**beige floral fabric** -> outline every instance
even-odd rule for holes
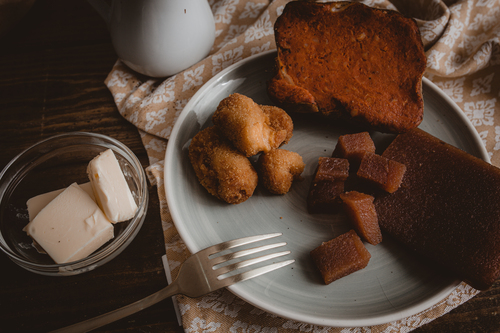
[[[190,255],[175,228],[165,199],[163,179],[163,162],[166,146],[173,126],[182,109],[197,90],[212,77],[225,68],[251,55],[265,51],[275,49],[273,24],[289,0],[209,0],[216,23],[216,40],[209,56],[177,75],[164,79],[154,79],[135,73],[118,60],[114,66],[105,82],[113,96],[120,113],[138,128],[150,160],[149,174],[151,182],[157,186],[168,261],[174,278],[180,265]],[[455,101],[478,131],[494,165],[500,166],[500,105],[498,101],[500,89],[500,0],[457,0],[453,1],[425,0],[369,0],[361,2],[371,6],[396,10],[415,18],[419,25],[428,60],[426,76]],[[439,303],[417,315],[398,321],[372,327],[346,328],[319,327],[278,317],[258,309],[238,298],[226,290],[219,291],[198,299],[177,296],[182,316],[183,326],[186,332],[343,332],[407,332],[431,321],[470,299],[479,292],[462,282],[451,295]]]

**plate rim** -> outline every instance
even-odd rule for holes
[[[454,280],[450,285],[426,300],[420,302],[407,309],[403,309],[389,314],[366,318],[367,319],[349,319],[343,320],[314,317],[306,314],[294,313],[290,313],[277,308],[270,307],[263,301],[235,285],[226,288],[245,301],[254,306],[283,318],[315,325],[338,327],[357,327],[379,325],[403,319],[415,315],[432,307],[443,300],[455,290],[462,282],[458,280]],[[205,83],[190,99],[180,114],[172,130],[167,146],[165,154],[164,180],[168,179],[169,169],[166,162],[173,158],[173,151],[171,142],[175,141],[184,120],[189,111],[196,102],[199,96],[203,94],[213,86],[227,74],[240,67],[261,57],[264,57],[276,52],[276,50],[270,50],[258,54],[252,55],[229,66],[218,73]],[[422,86],[426,86],[430,89],[449,105],[453,110],[455,114],[471,135],[471,139],[478,150],[478,157],[491,164],[488,153],[477,131],[459,106],[434,83],[424,76],[422,79]],[[184,242],[191,253],[201,250],[186,237],[184,229],[175,222],[180,217],[176,209],[169,206],[172,201],[172,194],[167,190],[168,186],[166,184],[165,191],[167,202],[174,223],[181,238]]]

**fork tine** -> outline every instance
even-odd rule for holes
[[[286,255],[290,254],[292,252],[287,250],[287,251],[278,252],[265,255],[254,258],[249,259],[235,263],[224,266],[215,270],[215,271],[218,276],[219,277],[225,274],[240,268],[246,267],[255,264],[271,259],[272,259]]]
[[[290,259],[282,262],[278,262],[273,264],[261,267],[248,271],[225,278],[220,281],[225,285],[223,286],[228,286],[233,284],[239,282],[253,278],[272,271],[288,265],[294,263],[295,261],[294,259]]]
[[[212,254],[236,247],[256,242],[272,238],[277,237],[282,235],[282,233],[273,233],[269,234],[261,235],[245,237],[228,241],[211,246],[199,252],[204,252],[207,256]]]
[[[287,243],[285,242],[281,242],[279,243],[275,243],[252,248],[235,252],[234,252],[211,259],[211,264],[214,265],[225,262],[229,260],[234,259],[253,254],[267,250],[287,245]]]

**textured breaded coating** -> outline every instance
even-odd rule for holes
[[[252,195],[258,183],[258,178],[257,173],[246,156],[233,147],[227,139],[220,135],[214,126],[201,130],[192,140],[189,147],[189,157],[198,179],[202,186],[206,188],[209,193],[226,202],[232,204],[237,204],[245,201]]]
[[[260,107],[265,114],[269,117],[270,122],[270,126],[276,131],[286,130],[287,135],[281,145],[288,143],[291,138],[293,134],[293,122],[290,116],[282,109],[276,106],[264,105],[260,105]]]
[[[278,148],[285,140],[288,136],[287,130],[283,129],[274,130],[271,126],[270,117],[250,98],[240,94],[234,93],[220,102],[212,118],[213,122],[224,135],[232,142],[235,147],[248,157],[255,155],[260,152],[268,152],[274,148]]]
[[[298,180],[301,179],[301,173],[304,171],[305,165],[302,158],[298,153],[282,149],[274,149],[269,152],[261,154],[257,162],[257,168],[261,182],[271,193],[278,194],[286,194],[290,189],[294,180]]]

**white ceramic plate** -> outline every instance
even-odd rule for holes
[[[169,208],[178,231],[192,253],[219,242],[246,236],[282,231],[282,237],[296,262],[289,266],[257,278],[237,284],[229,288],[231,292],[257,307],[282,317],[317,325],[342,327],[374,325],[401,319],[426,309],[444,298],[458,285],[459,281],[440,275],[421,264],[387,239],[377,246],[366,245],[372,256],[366,268],[327,285],[323,283],[309,257],[309,252],[322,243],[350,229],[346,220],[343,216],[309,215],[306,209],[306,197],[318,157],[330,155],[336,144],[338,136],[352,129],[324,122],[308,121],[309,117],[294,117],[294,136],[284,148],[300,153],[306,164],[303,182],[295,183],[290,192],[283,196],[274,196],[259,188],[250,199],[240,205],[229,205],[214,198],[199,184],[188,158],[188,147],[190,140],[199,130],[212,124],[210,119],[220,100],[235,92],[249,96],[260,104],[271,104],[266,92],[266,82],[271,76],[275,51],[248,58],[224,70],[203,86],[193,97],[180,115],[169,140],[165,163],[165,185]],[[443,140],[487,161],[488,156],[477,133],[458,107],[431,82],[424,78],[423,86],[425,109],[424,119],[420,127]],[[391,136],[373,132],[372,136],[378,148],[383,149]]]

